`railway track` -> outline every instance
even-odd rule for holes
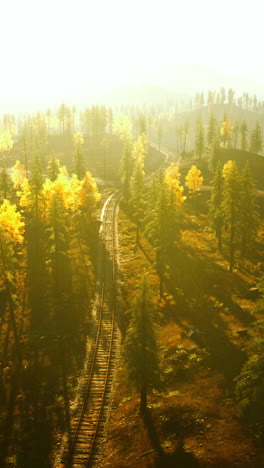
[[[115,357],[117,349],[118,333],[115,317],[117,305],[116,301],[117,291],[116,283],[117,277],[117,231],[116,214],[120,193],[116,192],[107,199],[104,205],[101,216],[100,241],[98,267],[98,277],[94,313],[95,326],[93,339],[88,359],[88,363],[82,387],[76,414],[72,421],[71,432],[61,457],[60,466],[66,468],[84,468],[95,466],[100,456],[100,449],[104,436],[104,428],[110,401],[113,378]]]

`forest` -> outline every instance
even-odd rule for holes
[[[235,90],[222,88],[160,104],[76,107],[63,103],[57,108],[30,114],[2,114],[0,125],[0,467],[8,468],[52,468],[93,466],[106,468],[145,467],[259,467],[264,465],[264,254],[263,247],[264,225],[264,102],[246,92],[237,97]]]

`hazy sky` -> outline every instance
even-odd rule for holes
[[[264,76],[262,64],[263,52],[259,50],[263,40],[263,9],[261,1],[225,0],[218,1],[210,0],[160,0],[1,0],[0,38],[1,42],[0,109],[15,103],[25,107],[28,101],[42,102],[54,97],[60,100],[75,96],[91,96],[99,91],[135,81],[156,82],[154,70],[162,70],[163,65],[192,64],[201,64],[226,74],[244,75],[260,82]]]

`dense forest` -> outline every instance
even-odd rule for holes
[[[264,102],[246,92],[236,98],[235,90],[222,88],[160,105],[106,107],[97,105],[80,109],[62,103],[59,108],[33,114],[3,114],[0,129],[0,466],[11,468],[43,468],[68,466],[57,457],[65,432],[70,434],[74,412],[74,401],[82,391],[81,384],[95,339],[95,311],[98,280],[107,281],[98,262],[102,256],[102,230],[105,205],[111,194],[119,193],[118,239],[117,286],[111,286],[118,305],[115,319],[119,335],[108,406],[107,433],[101,452],[100,467],[232,466],[251,467],[263,466],[264,410],[264,359],[264,259],[263,246],[264,224],[264,159],[263,154]]]

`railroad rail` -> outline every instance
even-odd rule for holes
[[[100,239],[98,269],[98,279],[94,311],[95,321],[95,330],[93,342],[89,353],[87,370],[82,387],[81,395],[75,418],[72,421],[71,434],[61,458],[61,466],[65,468],[84,468],[95,466],[99,456],[99,448],[104,436],[104,425],[107,415],[111,393],[113,377],[115,356],[117,350],[118,332],[115,318],[116,313],[117,279],[117,231],[116,214],[119,198],[121,197],[120,192],[114,192],[107,200],[104,205],[101,216]]]

